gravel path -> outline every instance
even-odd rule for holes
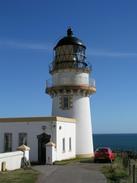
[[[53,165],[35,166],[33,167],[34,169],[39,171],[41,173],[38,179],[37,183],[107,183],[106,179],[103,174],[99,170],[102,165],[98,164],[88,163],[74,163],[76,164],[66,165]]]

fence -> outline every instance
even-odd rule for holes
[[[131,183],[137,183],[137,160],[136,162],[137,158],[137,154],[131,151],[127,151],[129,152],[125,152],[121,154],[123,163],[123,165],[125,168],[126,169],[127,169],[130,180]]]
[[[129,162],[128,170],[129,168],[128,172],[132,183],[137,183],[137,168],[136,161],[132,160]]]

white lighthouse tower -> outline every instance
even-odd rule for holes
[[[73,118],[77,119],[76,126],[76,155],[82,157],[91,157],[93,154],[93,150],[92,127],[91,121],[90,100],[90,95],[96,92],[95,81],[92,79],[90,79],[91,68],[86,60],[85,53],[86,47],[81,40],[74,36],[70,27],[67,31],[67,35],[60,40],[58,42],[54,48],[54,57],[53,61],[50,66],[50,70],[49,71],[52,76],[52,80],[47,82],[46,91],[52,98],[52,116],[59,116]]]

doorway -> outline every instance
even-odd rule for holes
[[[47,133],[43,133],[37,136],[38,140],[38,160],[39,164],[43,164],[42,165],[46,164],[46,144],[50,141],[51,135],[45,134]]]

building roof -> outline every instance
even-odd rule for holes
[[[71,122],[75,123],[76,121],[76,119],[72,118],[68,118],[57,116],[52,116],[50,117],[23,117],[9,118],[0,118],[0,122],[54,122],[52,121],[56,122],[58,121],[61,122]]]

